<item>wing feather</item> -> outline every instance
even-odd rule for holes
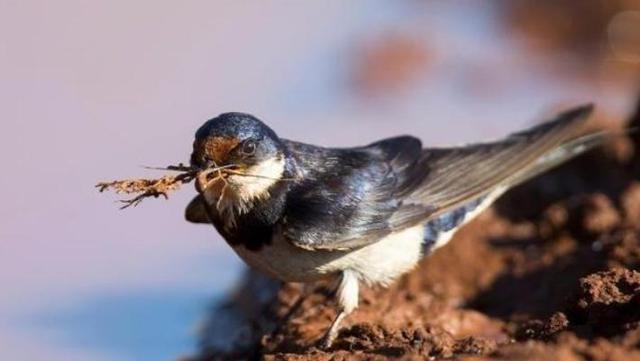
[[[497,187],[512,186],[516,179],[523,180],[521,175],[531,172],[542,165],[536,161],[564,144],[580,139],[580,135],[584,133],[584,124],[593,107],[589,105],[571,110],[560,115],[554,120],[525,131],[514,134],[498,142],[479,144],[456,148],[434,149],[425,149],[423,165],[431,169],[422,183],[405,198],[404,205],[419,204],[432,206],[435,210],[431,216],[438,215],[465,204],[486,194]],[[390,222],[395,228],[420,221],[421,214],[414,209],[400,208]],[[602,139],[590,138],[591,146],[599,144]],[[567,154],[563,161],[578,154]],[[547,162],[545,170],[551,168]]]
[[[287,237],[292,244],[306,249],[346,249],[363,246],[376,242],[387,234],[426,222],[430,219],[485,196],[500,187],[509,187],[526,178],[526,174],[537,174],[536,170],[545,170],[578,154],[569,152],[554,164],[539,162],[547,155],[567,144],[575,143],[584,132],[583,126],[593,107],[589,104],[561,114],[551,121],[522,132],[516,133],[499,141],[458,147],[424,149],[418,152],[402,138],[395,138],[372,144],[369,148],[371,152],[388,155],[377,160],[388,163],[391,171],[381,180],[366,179],[377,186],[368,188],[363,197],[350,204],[355,207],[356,213],[353,219],[339,212],[333,212],[346,219],[341,230],[324,222],[321,214],[316,222],[299,227],[287,226]],[[591,145],[600,144],[592,139]],[[366,170],[350,170],[356,173]]]

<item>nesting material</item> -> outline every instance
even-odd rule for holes
[[[167,175],[157,179],[144,179],[146,178],[118,180],[107,182],[99,182],[96,186],[101,193],[108,190],[114,191],[117,194],[137,194],[135,197],[119,201],[123,203],[122,210],[131,206],[136,206],[146,198],[152,197],[157,198],[161,196],[167,199],[170,193],[179,189],[181,185],[189,183],[198,177],[198,171],[190,167],[180,164],[176,166],[170,166],[163,168],[151,168],[161,170],[176,171],[180,173],[173,175]]]

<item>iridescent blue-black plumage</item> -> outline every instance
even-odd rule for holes
[[[279,139],[275,132],[254,116],[246,113],[232,112],[220,114],[220,115],[207,121],[195,132],[195,139],[203,139],[209,137],[232,137],[242,139],[263,139],[267,141],[271,140],[275,142]]]
[[[283,235],[296,246],[313,249],[345,249],[367,244],[392,232],[391,217],[402,205],[403,195],[408,187],[412,187],[415,179],[423,178],[428,169],[415,166],[421,156],[422,148],[419,140],[413,137],[404,136],[389,139],[363,147],[344,149],[321,148],[304,144],[292,142],[285,143],[301,175],[300,179],[290,189],[286,210],[286,222],[283,226]]]
[[[231,112],[222,114],[205,122],[195,133],[195,144],[202,142],[208,139],[227,139],[231,141],[236,140],[237,144],[230,148],[226,154],[225,162],[232,162],[240,160],[241,156],[243,162],[249,164],[256,164],[262,161],[282,152],[283,148],[281,141],[275,132],[255,117],[245,113]],[[203,168],[209,167],[221,162],[221,159],[206,159],[204,153],[193,151],[191,158],[191,165],[196,167]],[[242,151],[248,146],[254,146],[252,157],[243,157]]]
[[[240,113],[227,113],[207,122],[196,134],[196,139],[214,136],[234,137],[242,141],[253,139],[264,143],[265,156],[281,155],[287,159],[282,182],[277,182],[269,192],[270,196],[255,203],[255,207],[238,217],[235,229],[225,230],[220,219],[211,220],[231,244],[242,244],[251,249],[258,249],[269,242],[276,229],[293,245],[305,249],[349,249],[373,243],[390,234],[424,223],[427,235],[445,232],[458,226],[479,200],[497,187],[504,187],[523,180],[542,166],[535,161],[558,147],[580,138],[576,131],[592,107],[587,106],[562,114],[555,120],[496,142],[450,148],[424,149],[417,138],[406,136],[386,139],[364,147],[348,148],[325,148],[281,139],[268,127],[252,116]]]
[[[428,253],[436,247],[442,242],[446,242],[451,233],[468,221],[471,216],[483,203],[487,198],[487,196],[483,196],[464,205],[445,213],[435,217],[427,222],[424,227],[424,241],[423,248],[425,253]]]
[[[212,222],[228,242],[234,245],[242,244],[251,249],[257,249],[269,243],[273,233],[277,228],[287,240],[302,248],[344,248],[353,247],[352,241],[363,242],[375,241],[371,237],[381,238],[392,231],[387,221],[402,203],[401,198],[403,188],[410,187],[416,177],[410,173],[421,170],[411,165],[419,158],[422,150],[420,141],[411,137],[398,137],[375,143],[369,146],[347,149],[324,148],[281,139],[279,148],[286,160],[286,166],[281,181],[274,185],[268,198],[255,203],[254,208],[236,218],[237,226],[232,230],[225,229],[224,220],[213,215]],[[188,208],[188,219],[199,222],[205,221],[201,208],[202,200],[198,197]]]

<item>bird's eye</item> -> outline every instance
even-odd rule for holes
[[[242,153],[245,155],[252,155],[255,153],[256,149],[256,143],[253,141],[246,141],[243,145],[242,149]]]

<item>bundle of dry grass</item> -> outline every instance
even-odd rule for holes
[[[162,170],[181,172],[175,175],[167,175],[157,179],[147,179],[143,178],[137,179],[133,179],[117,180],[109,182],[101,182],[96,185],[100,192],[111,190],[118,194],[139,194],[133,198],[119,201],[125,204],[121,208],[122,210],[131,206],[137,206],[140,202],[146,198],[152,197],[156,198],[162,196],[167,199],[169,193],[178,190],[182,184],[187,184],[194,180],[198,175],[198,171],[190,167],[180,164],[176,166],[170,166],[163,168],[151,168]]]
[[[272,179],[276,181],[292,181],[292,178],[272,178],[261,175],[248,173],[237,168],[237,164],[230,164],[203,169],[198,169],[180,164],[161,168],[154,168],[146,167],[149,169],[175,171],[180,172],[176,175],[169,176],[169,175],[154,179],[129,179],[98,183],[96,186],[101,193],[107,190],[112,190],[118,194],[139,194],[133,198],[120,201],[125,204],[120,208],[123,209],[133,206],[137,206],[140,202],[146,198],[152,197],[156,198],[160,196],[167,198],[169,193],[179,189],[181,185],[196,180],[196,188],[200,191],[206,188],[214,182],[221,181],[222,185],[218,202],[221,202],[225,195],[225,191],[228,185],[227,177],[234,176],[265,178]]]

